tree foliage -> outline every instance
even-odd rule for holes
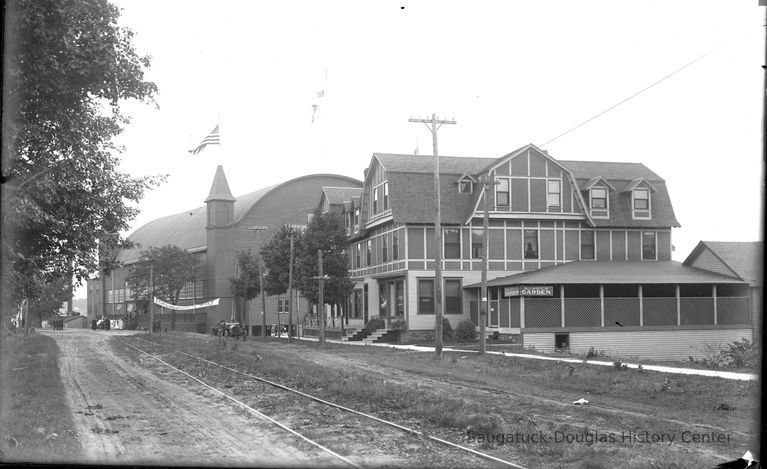
[[[2,215],[3,299],[15,303],[21,298],[33,296],[37,288],[71,272],[79,282],[91,272],[97,270],[99,249],[105,252],[118,248],[124,240],[111,234],[126,231],[139,210],[135,206],[146,190],[161,182],[157,177],[134,177],[119,169],[119,149],[112,142],[128,121],[120,112],[120,102],[126,100],[152,101],[157,88],[143,76],[151,61],[134,50],[132,31],[118,25],[119,9],[105,0],[60,0],[54,1],[8,0],[5,11],[5,41],[2,133]]]
[[[41,325],[42,321],[59,312],[63,303],[69,298],[69,283],[66,278],[63,278],[41,285],[37,291],[37,295],[30,300],[29,305],[29,309],[30,317],[34,319],[34,324],[38,326]]]
[[[304,234],[297,266],[299,273],[297,280],[297,287],[303,296],[316,304],[318,300],[318,281],[312,278],[319,275],[317,251],[323,250],[323,274],[330,278],[324,282],[324,301],[329,304],[342,303],[346,300],[353,290],[353,285],[349,277],[347,248],[348,242],[342,217],[338,214],[331,211],[324,214],[316,211]]]
[[[295,286],[298,274],[296,266],[296,260],[300,252],[303,241],[303,234],[299,229],[287,225],[283,225],[268,242],[263,245],[260,251],[267,273],[265,279],[264,289],[268,295],[281,295],[287,292],[289,285],[290,249],[290,238],[293,237],[294,245],[294,259],[293,280]]]
[[[200,259],[193,253],[189,253],[176,245],[166,245],[159,248],[153,247],[141,253],[141,261],[135,264],[134,270],[126,279],[133,293],[134,299],[143,298],[150,298],[150,280],[154,282],[154,296],[171,304],[178,304],[180,293],[186,283],[194,281],[199,275],[199,269]]]
[[[230,283],[230,289],[233,295],[237,298],[243,298],[250,300],[256,297],[260,292],[259,269],[258,260],[253,254],[248,251],[238,252],[237,259],[239,270],[237,277],[229,279]]]

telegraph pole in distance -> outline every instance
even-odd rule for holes
[[[324,305],[324,281],[330,278],[323,274],[322,250],[318,250],[318,270],[319,275],[312,278],[319,281],[318,300],[317,310],[319,322],[319,342],[320,346],[325,346],[325,325],[326,317]]]
[[[431,133],[433,140],[434,172],[435,216],[435,270],[434,291],[435,299],[434,303],[435,313],[435,351],[437,359],[442,357],[442,328],[443,314],[442,255],[442,240],[441,223],[440,200],[440,179],[437,132],[443,124],[457,124],[454,120],[437,119],[436,114],[432,114],[431,119],[422,119],[410,118],[408,122],[417,122],[424,123]]]
[[[292,231],[290,235],[289,268],[288,293],[288,305],[289,313],[288,322],[289,326],[288,331],[288,342],[291,343],[292,341],[292,325],[293,297],[293,269],[294,247],[294,236]]]
[[[487,277],[489,253],[489,219],[488,188],[500,183],[488,174],[488,176],[480,179],[479,183],[483,185],[483,206],[484,210],[483,219],[483,254],[481,276],[481,295],[479,321],[480,323],[480,346],[479,353],[485,353],[486,349],[486,332],[487,314],[489,310],[488,294],[487,289]]]

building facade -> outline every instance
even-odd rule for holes
[[[140,260],[142,252],[150,247],[161,247],[169,244],[178,246],[198,256],[200,260],[200,271],[195,274],[195,281],[188,283],[183,290],[179,304],[184,305],[200,304],[216,298],[220,299],[219,305],[194,311],[179,311],[174,316],[173,329],[206,332],[221,319],[239,318],[243,323],[252,326],[251,333],[258,332],[262,321],[260,296],[251,300],[244,312],[241,302],[233,302],[229,279],[237,277],[236,256],[243,251],[258,253],[262,244],[269,241],[282,225],[305,226],[317,205],[317,194],[325,187],[361,187],[360,181],[340,175],[318,174],[304,176],[237,197],[232,196],[223,168],[219,165],[214,176],[210,191],[203,206],[154,220],[136,230],[127,238],[136,244],[136,248],[120,250],[114,256],[121,266],[108,274],[88,281],[88,317],[109,317],[114,319],[137,314],[140,324],[148,324],[147,309],[131,291],[126,281],[134,264]],[[266,300],[266,325],[288,323],[287,296],[268,296]],[[308,303],[296,293],[293,323],[308,310]],[[170,323],[171,315],[157,306],[155,315],[166,324]],[[266,228],[261,231],[253,231],[253,227]]]
[[[680,345],[663,356],[700,355],[692,348],[707,340],[728,340],[753,333],[751,321],[742,315],[744,281],[671,262],[673,228],[679,227],[664,180],[642,164],[558,160],[531,144],[499,158],[439,157],[443,246],[434,246],[433,156],[374,154],[366,171],[359,202],[348,215],[350,230],[350,272],[356,286],[350,304],[353,316],[384,319],[389,327],[404,324],[408,331],[433,330],[435,249],[442,249],[443,313],[453,326],[466,317],[478,324],[479,290],[484,249],[488,251],[488,277],[491,283],[487,324],[491,331],[515,335],[526,345],[549,351],[561,345],[580,352],[592,347],[644,357],[651,342],[675,341]],[[483,237],[483,180],[496,182],[488,191],[489,237]],[[625,347],[637,339],[638,332],[648,347]]]

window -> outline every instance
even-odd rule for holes
[[[378,187],[374,188],[373,193],[372,211],[374,215],[378,213]]]
[[[358,243],[355,246],[355,268],[360,268],[361,266],[361,245],[362,244]]]
[[[646,189],[635,189],[633,192],[633,206],[634,210],[649,210],[649,191]]]
[[[471,254],[473,259],[482,259],[483,257],[484,234],[482,229],[471,229]]]
[[[388,210],[389,206],[388,182],[384,182],[383,187],[383,211]]]
[[[418,314],[434,314],[434,281],[431,279],[418,279]]]
[[[392,260],[398,260],[399,258],[399,254],[398,250],[399,244],[399,240],[398,231],[394,231],[392,234]]]
[[[632,191],[632,209],[633,207],[632,216],[636,219],[651,219],[651,213],[650,194],[648,189],[644,188],[639,188]]]
[[[471,180],[469,179],[463,179],[459,181],[459,193],[466,194],[471,194],[473,191],[473,184]]]
[[[496,206],[500,206],[509,207],[509,178],[498,178],[498,184],[496,187]]]
[[[384,263],[388,262],[388,234],[384,234],[382,237],[382,262]]]
[[[278,298],[278,312],[284,313],[289,312],[289,298]]]
[[[462,314],[462,304],[461,279],[445,279],[445,314]]]
[[[404,316],[404,282],[400,280],[395,282],[395,291],[396,305],[395,316]]]
[[[642,232],[642,260],[657,260],[656,253],[656,232]]]
[[[345,224],[346,235],[348,236],[351,232],[351,222],[352,214],[350,213],[346,213],[344,218]]]
[[[547,202],[549,207],[561,207],[561,180],[548,180],[548,185]]]
[[[460,229],[444,229],[444,259],[458,259],[461,257],[460,234]]]
[[[580,256],[582,260],[591,260],[595,259],[595,231],[580,231],[581,239],[581,254]]]
[[[527,259],[538,259],[538,230],[524,230],[524,247],[525,245],[524,258]]]
[[[593,188],[590,190],[591,202],[591,209],[607,209],[607,188]]]
[[[358,208],[356,208],[354,212],[354,223],[355,231],[358,229],[360,221],[360,209]]]
[[[379,317],[389,317],[390,307],[389,301],[390,295],[391,282],[379,283]]]
[[[372,263],[372,240],[367,240],[366,243],[366,266],[370,266]]]

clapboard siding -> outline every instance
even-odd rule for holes
[[[708,345],[724,345],[744,338],[752,340],[753,336],[751,329],[722,329],[718,330],[701,330],[602,332],[570,332],[570,352],[578,354],[587,353],[592,346],[596,350],[601,350],[611,357],[634,358],[658,360],[686,360],[691,356],[696,359],[704,358],[703,348]],[[554,333],[527,333],[523,335],[524,347],[534,346],[536,350],[547,352],[554,351]]]

